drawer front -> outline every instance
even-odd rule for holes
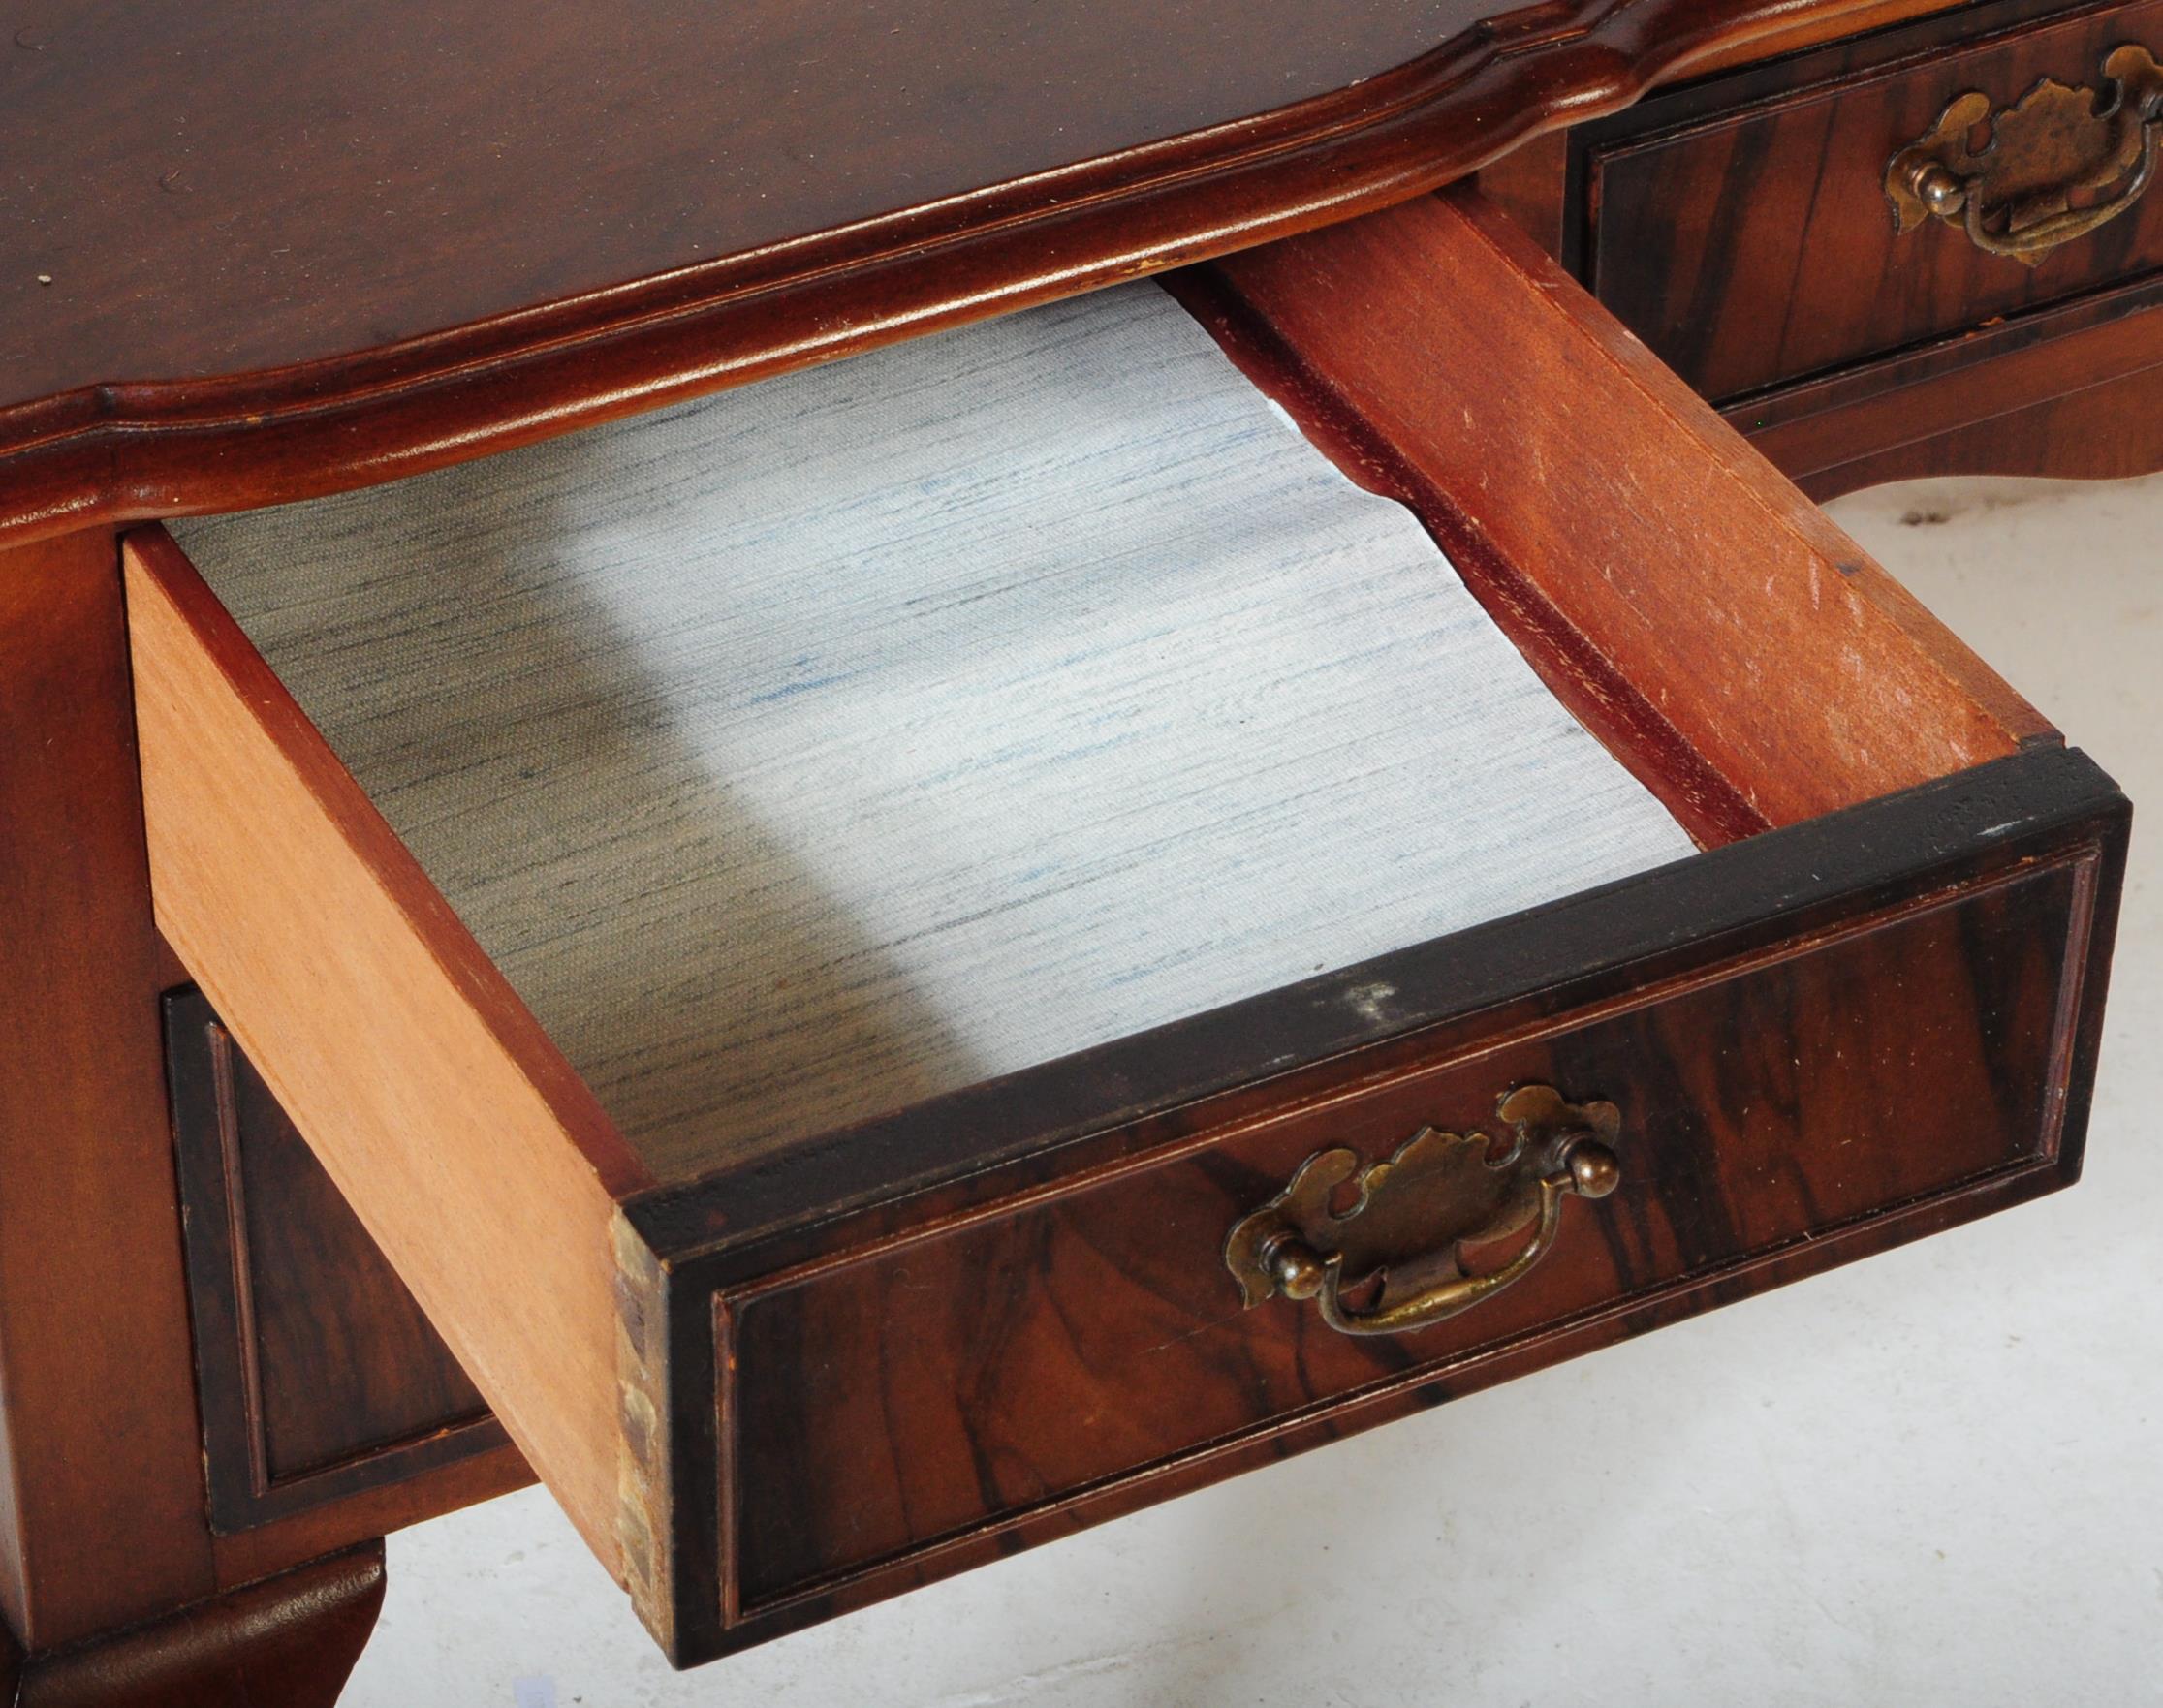
[[[735,1617],[788,1612],[788,1604],[970,1562],[1001,1528],[1025,1519],[1055,1530],[1090,1506],[1136,1505],[1250,1458],[1320,1440],[1961,1218],[2069,1175],[2058,1147],[2099,855],[2090,849],[1676,981],[1452,1059],[1416,1066],[1156,1159],[720,1296],[716,1361],[733,1480],[722,1489]],[[1535,1083],[1619,1107],[1619,1186],[1605,1200],[1566,1199],[1553,1246],[1519,1281],[1443,1323],[1415,1332],[1353,1337],[1282,1295],[1247,1309],[1224,1257],[1228,1230],[1277,1194],[1309,1155],[1338,1145],[1379,1162],[1424,1128],[1498,1134],[1497,1093]]]
[[[2022,22],[2017,8],[1962,8],[1941,19],[1697,86],[1584,129],[1576,144],[1577,268],[1602,301],[1700,391],[1723,403],[2033,311],[2149,273],[2163,264],[2163,193],[2131,196],[2138,161],[2075,195],[2082,204],[2124,198],[2122,212],[2025,261],[1977,246],[1959,212],[1949,223],[1911,203],[1904,231],[1888,197],[1888,168],[1904,148],[1933,135],[1950,106],[1964,96],[1988,112],[1996,146],[1982,160],[1949,140],[1938,144],[1963,176],[1978,172],[1984,235],[2006,243],[2008,190],[2033,198],[2033,215],[2057,205],[2049,186],[2075,179],[2114,139],[2138,151],[2142,127],[2129,116],[2116,129],[2067,89],[2106,102],[2118,83],[2104,69],[2114,50],[2131,45],[2163,58],[2163,5],[2151,0]],[[2141,72],[2126,86],[2150,89],[2151,134],[2163,128],[2163,87]],[[2045,78],[2064,87],[2031,97]]]
[[[482,1399],[201,992],[182,988],[164,999],[167,1056],[211,1524],[229,1535],[492,1455],[494,1467],[459,1473],[461,1481],[488,1494],[531,1480]]]

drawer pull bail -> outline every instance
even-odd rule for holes
[[[1993,114],[1988,95],[1971,90],[1953,100],[1931,130],[1892,156],[1885,182],[1898,233],[1905,233],[1931,216],[1964,231],[1979,249],[2033,266],[2049,252],[2101,226],[2132,206],[2149,186],[2163,140],[2163,70],[2146,47],[2127,43],[2113,49],[2103,63],[2105,89],[2073,88],[2045,78],[2009,109]],[[2116,185],[2111,196],[2075,207],[2073,196]],[[1988,123],[1988,140],[1972,148],[1973,132]]]
[[[1280,1196],[1234,1226],[1224,1257],[1250,1308],[1279,1293],[1294,1300],[1317,1299],[1324,1321],[1342,1334],[1376,1335],[1419,1330],[1457,1316],[1527,1275],[1556,1242],[1564,1197],[1604,1198],[1618,1183],[1619,1110],[1611,1102],[1571,1103],[1550,1085],[1527,1085],[1500,1098],[1496,1114],[1513,1134],[1507,1154],[1493,1160],[1494,1141],[1482,1131],[1455,1133],[1425,1127],[1386,1161],[1367,1165],[1349,1147],[1329,1148],[1306,1159]],[[1520,1235],[1529,1227],[1535,1230],[1517,1254],[1490,1270],[1467,1272],[1464,1252]],[[1348,1306],[1345,1296],[1371,1286],[1375,1297],[1363,1307]],[[1352,1202],[1341,1212],[1332,1207],[1349,1189]]]

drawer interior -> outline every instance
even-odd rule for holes
[[[1249,384],[1201,326],[1153,283],[1138,283],[391,487],[173,528],[208,585],[659,1180],[675,1180],[1687,855],[1693,846],[1670,814],[1549,694],[1402,505],[1356,487]]]
[[[1476,196],[1449,194],[1130,290],[788,380],[647,421],[339,500],[139,534],[126,546],[153,892],[163,929],[528,1457],[674,1650],[711,1648],[714,1500],[669,1443],[712,1440],[711,1314],[623,1208],[666,1196],[705,1239],[747,1239],[976,1175],[1067,1136],[1287,1073],[1421,1023],[1393,988],[1346,966],[1571,896],[1596,919],[1613,880],[1927,785],[2055,739],[2041,720]],[[1113,1060],[1111,1041],[1244,998],[1270,1018]]]
[[[1489,528],[1505,509],[1544,533],[1512,552],[1572,578],[1634,573],[1630,614],[1693,678],[1647,684],[1641,657],[1617,661],[1622,693],[1718,693],[1699,661],[1768,611],[1662,608],[1679,571],[1781,575],[1828,543],[1772,536],[1730,563],[1720,528],[1733,495],[1677,485],[1676,468],[1603,470],[1591,443],[1542,444],[1541,420],[1568,405],[1507,401],[1482,438],[1443,448],[1430,424],[1486,388],[1482,377],[1435,372],[1380,496],[1355,483],[1231,362],[1204,322],[1280,392],[1321,326],[1257,326],[1278,303],[1333,305],[1381,265],[1331,244],[1351,278],[1293,280],[1283,254],[1230,264],[1235,287],[1129,285],[408,481],[291,507],[173,524],[174,537],[233,618],[659,1181],[688,1179],[845,1125],[1683,857],[1694,844],[1630,766],[1674,797],[1701,837],[1716,841],[1991,757],[1988,720],[1954,700],[1948,729],[1913,730],[1895,658],[1851,656],[1815,722],[1679,767],[1673,731],[1606,723],[1619,763],[1543,683],[1444,557],[1437,536],[1492,575],[1493,552],[1444,494],[1417,491],[1419,458],[1477,472]],[[1886,744],[1926,748],[1855,777],[1818,774],[1819,730],[1841,743],[1849,770]],[[1676,533],[1586,512],[1636,481]],[[1802,579],[1818,603],[1872,570],[1835,551]],[[1287,396],[1340,459],[1358,455],[1296,386]],[[1761,700],[1771,636],[1740,685]]]

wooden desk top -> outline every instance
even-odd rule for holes
[[[298,0],[269,10],[224,0],[84,0],[14,26],[0,58],[0,539],[94,522],[259,504],[388,478],[862,346],[1245,245],[1402,198],[1464,173],[1535,131],[1626,104],[1651,79],[1767,32],[1866,12],[1870,0],[1559,0],[1486,17],[1491,0],[1111,0],[1087,7],[1032,0],[661,0],[602,13],[567,0]]]

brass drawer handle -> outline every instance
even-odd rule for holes
[[[1364,1166],[1359,1154],[1342,1146],[1318,1152],[1301,1165],[1282,1194],[1233,1227],[1224,1256],[1249,1309],[1279,1292],[1294,1300],[1317,1298],[1324,1321],[1345,1335],[1378,1335],[1417,1330],[1453,1318],[1528,1274],[1554,1244],[1565,1196],[1604,1197],[1620,1179],[1614,1146],[1621,1117],[1613,1102],[1570,1103],[1552,1087],[1532,1084],[1503,1096],[1496,1113],[1515,1133],[1508,1155],[1490,1163],[1491,1139],[1480,1131],[1459,1134],[1424,1128],[1387,1161]],[[1532,1237],[1517,1255],[1492,1272],[1466,1274],[1460,1250],[1507,1238],[1536,1225]],[[1378,1276],[1378,1296],[1366,1309],[1349,1308],[1343,1293]],[[1349,1184],[1358,1196],[1340,1215],[1331,1202]]]
[[[2140,199],[2153,177],[2163,135],[2163,70],[2144,47],[2128,43],[2113,49],[2104,62],[2105,88],[2101,93],[2043,78],[2011,109],[1992,115],[1988,96],[1972,90],[1954,99],[1931,130],[1892,156],[1885,183],[1899,233],[1910,231],[1929,215],[1963,229],[1977,248],[2034,266],[2044,255],[2118,216]],[[2075,192],[2101,189],[2124,179],[2110,198],[2081,208],[2069,204]],[[1991,139],[1978,150],[1968,145],[1973,129],[1988,120]]]

